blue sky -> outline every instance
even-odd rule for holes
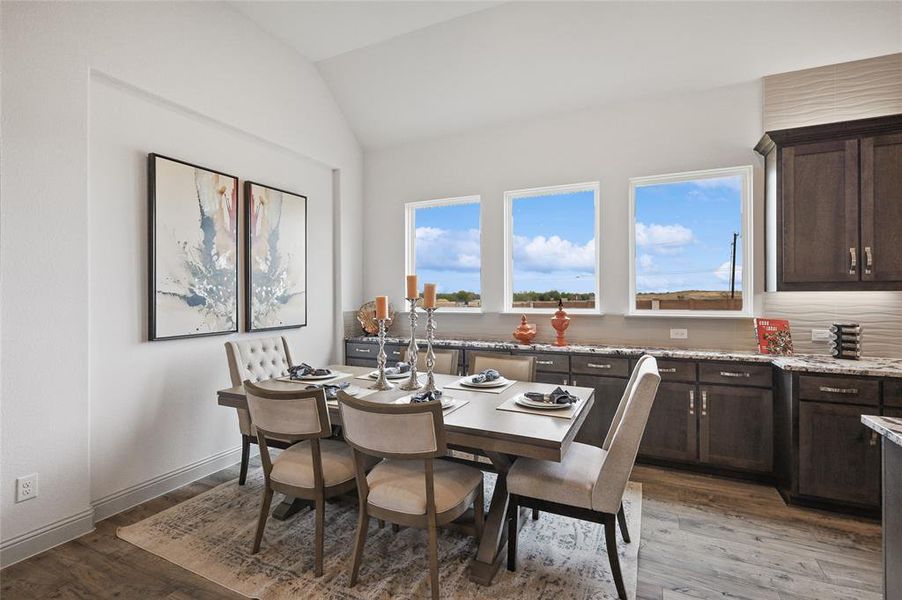
[[[740,231],[741,179],[737,176],[639,187],[636,191],[637,291],[729,290],[730,246],[733,231]],[[519,198],[513,201],[514,267],[514,290],[594,292],[595,250],[594,229],[595,213],[592,191]],[[479,292],[480,254],[479,205],[475,203],[416,209],[417,245],[417,272],[422,281],[436,281],[442,293],[463,289]],[[742,265],[740,242],[736,264]],[[736,288],[741,289],[741,276],[737,274]]]

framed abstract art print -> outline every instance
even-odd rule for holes
[[[227,174],[156,154],[150,154],[148,178],[149,200],[148,228],[149,292],[149,340],[161,340],[233,333],[238,331],[238,178]]]
[[[307,324],[307,256],[307,198],[302,195],[248,181],[245,184],[245,268],[246,272],[245,293],[246,327],[248,331],[257,331],[301,327]]]

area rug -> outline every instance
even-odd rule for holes
[[[356,500],[348,497],[326,503],[324,576],[313,577],[313,513],[308,508],[286,521],[268,520],[260,553],[250,553],[258,515],[263,478],[260,468],[249,474],[245,487],[229,481],[167,510],[118,531],[118,537],[160,557],[245,596],[265,600],[312,598],[351,600],[381,600],[429,597],[425,531],[405,527],[395,534],[389,526],[379,530],[371,520],[357,586],[348,589],[347,565],[357,523]],[[491,587],[482,587],[468,580],[468,565],[476,550],[476,541],[458,532],[441,531],[438,539],[441,597],[466,599],[489,598],[605,600],[617,598],[607,559],[602,526],[544,513],[538,521],[528,520],[519,532],[518,570],[512,574],[502,566]],[[624,500],[632,543],[624,545],[618,532],[618,549],[628,596],[636,597],[642,495],[640,483],[629,483]],[[495,476],[486,474],[486,499],[490,498]],[[274,504],[282,499],[276,494]]]

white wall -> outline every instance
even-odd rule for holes
[[[2,325],[2,468],[0,494],[3,564],[91,527],[94,502],[106,499],[105,510],[166,485],[165,477],[194,466],[193,475],[233,458],[239,435],[233,412],[215,406],[215,390],[229,383],[221,338],[145,343],[144,154],[156,151],[311,195],[311,285],[310,328],[289,334],[297,353],[322,361],[336,350],[337,312],[360,304],[359,208],[361,201],[361,155],[358,145],[314,67],[226,5],[207,3],[2,3],[2,169],[0,219],[0,321]],[[24,503],[14,504],[15,477],[34,472],[40,474],[40,496]]]
[[[503,304],[503,194],[505,190],[590,181],[600,181],[602,230],[601,303],[606,316],[574,315],[567,337],[575,342],[694,347],[753,350],[754,340],[751,319],[624,317],[628,304],[628,181],[630,177],[751,164],[755,166],[754,220],[756,313],[787,317],[804,327],[794,330],[800,349],[826,351],[826,347],[813,347],[804,340],[812,325],[822,326],[837,318],[860,320],[868,334],[866,352],[875,355],[902,356],[902,293],[817,294],[792,298],[763,294],[763,162],[752,149],[762,134],[761,83],[757,81],[699,92],[596,108],[442,138],[365,152],[365,295],[390,294],[398,305],[403,293],[404,257],[404,202],[476,194],[482,195],[482,296],[487,314],[439,315],[441,337],[510,338],[520,316],[500,314]],[[537,314],[529,320],[539,325],[538,341],[551,341],[554,335],[546,317]],[[688,327],[690,337],[684,341],[669,340],[669,327]]]

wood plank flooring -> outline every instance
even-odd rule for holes
[[[757,600],[880,600],[882,583],[879,523],[817,511],[787,507],[772,487],[638,465],[632,479],[644,483],[643,518],[639,563],[638,600],[752,599]],[[116,528],[134,523],[237,476],[237,467],[232,467],[99,523],[92,533],[0,571],[0,595],[5,600],[57,598],[162,598],[171,600],[242,597],[116,538]]]

